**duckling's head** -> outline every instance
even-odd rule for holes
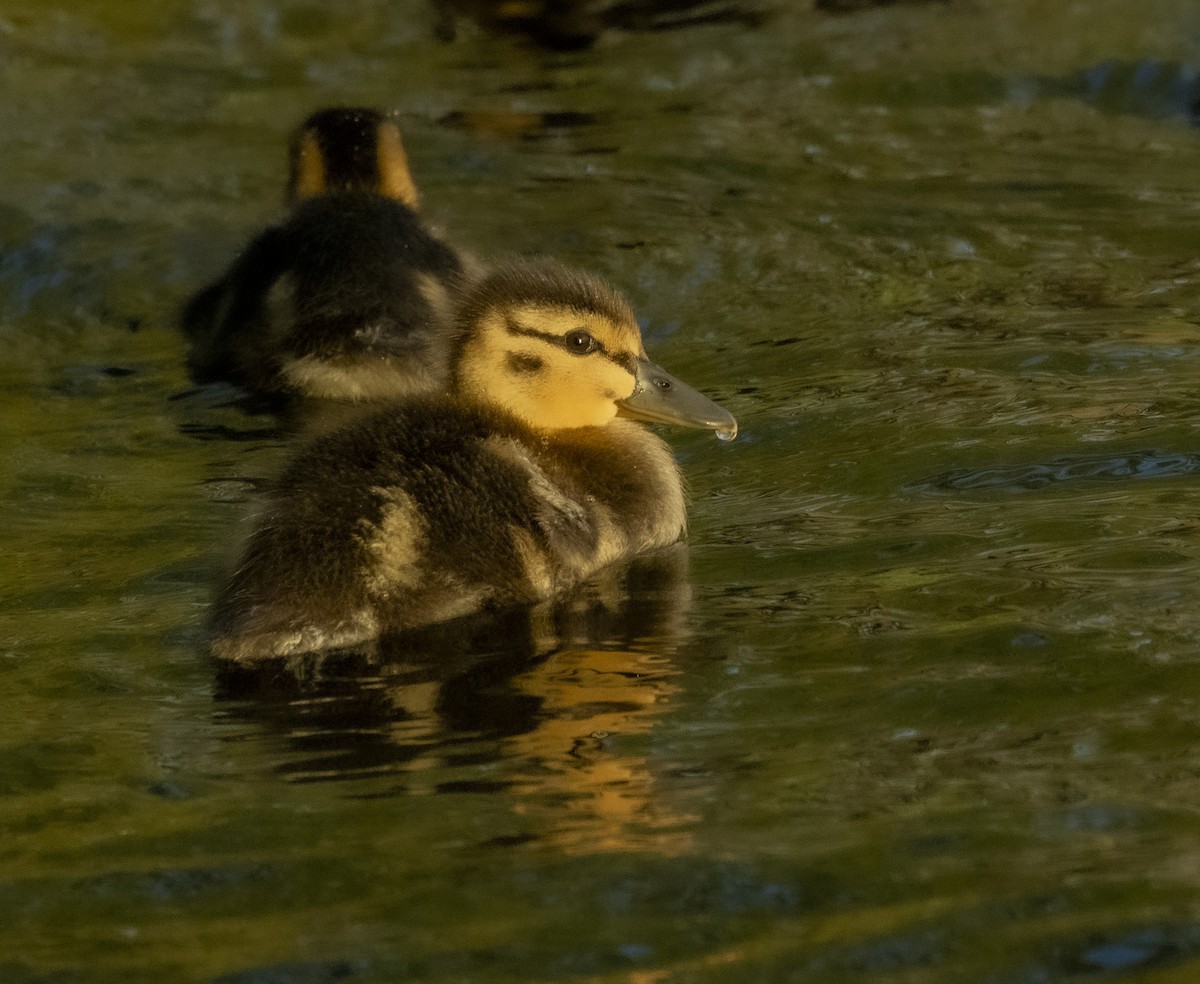
[[[394,117],[372,108],[352,107],[332,107],[317,111],[306,119],[293,134],[290,151],[290,174],[286,198],[291,203],[333,192],[356,191],[370,192],[393,199],[415,209],[418,204],[418,194],[410,172],[398,125]]]
[[[605,425],[616,416],[711,429],[727,440],[735,436],[737,425],[732,415],[689,386],[677,380],[647,358],[638,325],[627,302],[613,288],[597,277],[545,260],[500,266],[471,289],[460,308],[460,341],[455,363],[455,385],[461,398],[508,411],[536,429],[545,431]]]

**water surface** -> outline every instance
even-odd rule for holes
[[[1199,588],[1196,192],[1195,105],[1200,15],[1189,2],[905,4],[841,14],[710,3],[706,17],[620,23],[577,51],[548,49],[412,0],[319,6],[302,0],[94,2],[69,11],[13,0],[0,13],[0,174],[0,416],[5,454],[0,634],[0,980],[15,982],[729,982],[1194,981],[1200,972]],[[690,545],[590,584],[566,614],[392,651],[378,663],[339,662],[304,678],[223,676],[205,657],[202,625],[212,586],[258,493],[288,451],[279,420],[240,408],[231,390],[190,388],[172,312],[256,229],[280,213],[286,132],[312,108],[339,101],[397,106],[428,212],[480,256],[543,251],[607,275],[631,296],[655,359],[730,407],[742,426],[737,442],[671,432],[692,491]]]

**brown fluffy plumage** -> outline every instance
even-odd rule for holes
[[[453,369],[455,393],[392,404],[303,448],[284,473],[214,611],[215,654],[240,663],[348,646],[476,612],[525,605],[556,596],[608,564],[675,542],[686,528],[680,473],[666,444],[634,421],[614,417],[639,410],[639,380],[648,364],[629,306],[604,282],[551,263],[503,268],[481,283],[465,302]],[[678,420],[697,426],[728,426],[733,418],[675,379]]]

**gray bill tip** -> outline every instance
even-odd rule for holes
[[[619,414],[632,419],[714,430],[720,440],[731,441],[737,434],[737,422],[729,412],[685,383],[672,376],[656,364],[643,360],[636,365],[636,387],[634,393],[618,403]]]

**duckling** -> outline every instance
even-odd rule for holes
[[[344,428],[323,435],[303,449],[285,470],[215,607],[213,653],[238,664],[362,645],[372,640],[474,614],[531,605],[557,596],[605,566],[677,542],[686,530],[681,474],[666,443],[639,423],[649,421],[712,429],[728,440],[737,433],[731,414],[649,361],[629,303],[603,280],[542,259],[501,266],[473,286],[462,301],[452,355],[449,393],[391,402]]]
[[[418,197],[395,119],[373,109],[339,108],[324,109],[310,116],[292,136],[287,197],[294,207],[287,218],[252,239],[222,278],[200,291],[186,304],[181,321],[190,343],[189,370],[196,383],[227,380],[259,393],[347,400],[373,399],[436,390],[444,385],[453,300],[469,261],[427,227],[417,210]]]

